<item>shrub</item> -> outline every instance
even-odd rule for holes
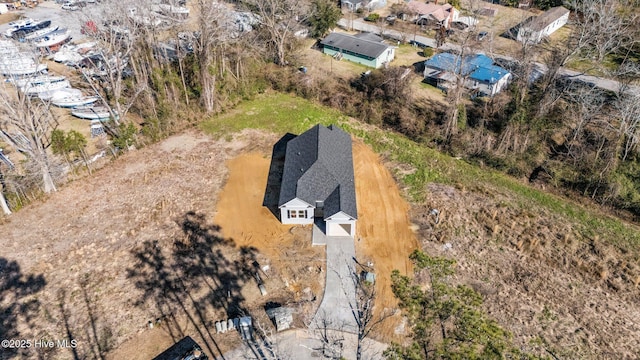
[[[376,13],[370,13],[365,19],[366,21],[375,22],[379,20],[380,19],[380,15]]]

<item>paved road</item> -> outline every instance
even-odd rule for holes
[[[322,355],[322,343],[312,331],[299,329],[286,331],[272,336],[270,345],[264,344],[247,344],[245,343],[238,348],[224,354],[224,360],[240,360],[253,359],[270,360],[275,358],[272,354],[277,354],[279,359],[311,360],[324,359]],[[331,334],[331,339],[342,339],[343,348],[342,351],[342,356],[347,359],[356,359],[357,340],[356,335],[348,333],[335,332]],[[381,360],[385,357],[381,355],[388,345],[369,339],[365,339],[363,350],[363,358],[369,360]],[[222,357],[217,357],[216,360],[222,360]]]
[[[343,28],[375,33],[398,40],[402,39],[407,36],[396,30],[383,27],[367,22],[362,19],[349,19],[343,18],[338,21],[338,25]],[[619,91],[620,85],[617,81],[609,79],[592,76],[565,68],[561,68],[558,73],[562,76],[578,79],[587,83],[591,83],[600,88],[615,92]],[[413,40],[433,48],[437,48],[435,39],[419,35],[412,34],[408,36],[408,40]],[[460,47],[456,44],[446,43],[440,49],[446,51],[459,51]],[[637,94],[640,94],[640,86],[633,86],[629,89]],[[500,54],[495,57],[507,60],[512,60],[514,59]],[[545,71],[546,67],[544,64],[536,63],[536,67]]]

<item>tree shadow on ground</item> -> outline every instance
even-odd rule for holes
[[[40,303],[35,295],[42,290],[46,285],[44,275],[22,274],[19,263],[0,257],[0,340],[15,340],[22,339],[27,340],[31,334],[26,334],[20,333],[19,329],[20,325],[30,329],[34,329],[36,322],[36,318],[39,313]],[[25,358],[29,358],[33,356],[32,351],[23,345],[23,349],[18,346],[4,347],[0,348],[0,359]]]
[[[157,312],[154,316],[164,320],[164,327],[176,343],[187,334],[177,319],[185,317],[204,342],[204,346],[212,356],[223,355],[210,329],[215,328],[214,321],[220,319],[212,318],[216,312],[225,311],[227,318],[233,318],[247,313],[241,291],[245,283],[254,278],[257,250],[251,247],[237,247],[232,239],[225,239],[220,234],[220,226],[207,224],[205,215],[187,211],[178,221],[183,233],[178,238],[170,239],[170,248],[164,249],[160,241],[146,241],[141,247],[132,251],[136,264],[127,270],[128,276],[143,293],[136,303],[139,307],[152,302]]]
[[[278,220],[280,220],[280,212],[278,206],[283,173],[286,150],[286,146],[289,141],[297,136],[288,132],[273,145],[271,161],[264,198],[263,202],[263,206],[267,207]]]
[[[57,292],[57,312],[61,315],[63,331],[57,339],[65,346],[56,346],[55,350],[68,351],[73,360],[88,359],[104,360],[107,354],[113,347],[113,338],[112,325],[106,319],[98,304],[95,288],[100,286],[101,282],[95,279],[100,277],[87,273],[79,279],[79,294],[75,291],[68,295],[66,289],[60,288]],[[73,300],[76,295],[80,295],[82,305]]]

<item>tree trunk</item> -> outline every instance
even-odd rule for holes
[[[1,207],[3,212],[5,215],[9,215],[12,213],[7,204],[6,199],[4,195],[4,186],[0,185],[0,207]]]
[[[40,165],[42,175],[43,187],[43,191],[46,193],[54,192],[58,190],[57,189],[52,178],[49,167],[46,160],[41,162],[41,167]]]

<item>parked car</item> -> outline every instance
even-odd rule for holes
[[[459,30],[465,30],[469,28],[469,25],[463,22],[457,21],[456,21],[452,23],[452,27],[453,27]]]
[[[71,4],[67,3],[62,5],[62,10],[72,11],[76,11],[80,9],[80,7],[74,4]]]
[[[395,15],[388,15],[386,18],[387,23],[390,23],[388,24],[393,25],[397,19],[397,16]]]
[[[425,44],[414,40],[410,40],[409,43],[410,45],[422,48],[426,48],[429,47],[429,46]]]

